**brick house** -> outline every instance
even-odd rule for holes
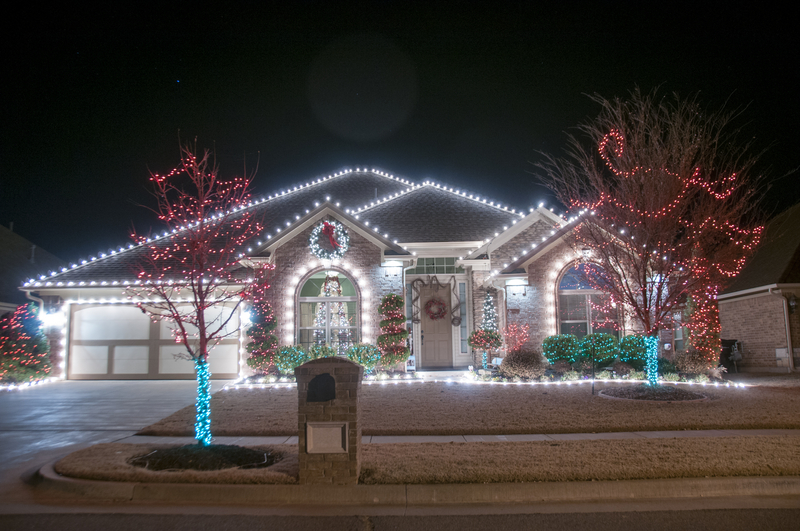
[[[759,371],[792,371],[800,365],[800,313],[797,307],[800,294],[800,203],[775,217],[768,223],[762,244],[736,279],[718,298],[722,339],[738,340],[743,344],[742,360],[738,364],[741,369]]]
[[[561,332],[593,333],[590,299],[595,293],[569,280],[580,257],[564,242],[570,223],[542,206],[521,211],[459,189],[430,182],[415,183],[377,170],[356,169],[338,172],[256,200],[249,207],[264,219],[265,232],[247,244],[241,264],[244,273],[260,261],[275,264],[270,300],[277,317],[280,344],[326,343],[342,352],[353,342],[375,343],[379,330],[378,302],[388,293],[404,294],[411,349],[417,369],[465,368],[477,361],[466,341],[480,320],[485,293],[494,293],[501,327],[513,321],[530,325],[530,345],[538,349],[546,336]],[[63,376],[72,379],[172,379],[193,377],[193,364],[176,356],[180,352],[166,323],[153,323],[129,301],[124,288],[136,284],[134,263],[147,249],[131,244],[27,282],[19,289],[44,299],[53,321],[62,323],[50,328],[51,344],[57,349]],[[215,378],[232,378],[247,371],[242,345],[247,324],[246,308],[239,307],[233,319],[232,334],[211,352],[210,369]],[[348,246],[340,259],[324,260],[312,253],[312,232],[318,235],[326,222],[340,226],[348,236]],[[432,320],[424,308],[431,299],[438,299],[447,311],[444,318]]]

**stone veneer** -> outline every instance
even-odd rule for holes
[[[359,394],[363,377],[363,367],[346,359],[340,358],[321,358],[306,363],[295,369],[298,397],[298,440],[299,484],[312,484],[352,485],[357,483],[360,472],[360,448],[362,433],[360,419]],[[347,452],[337,453],[307,453],[307,427],[308,422],[347,422]],[[326,373],[335,379],[335,398],[324,402],[307,402],[309,382],[315,377]]]
[[[277,265],[272,277],[272,285],[268,298],[276,314],[278,325],[276,332],[280,345],[292,344],[297,341],[296,328],[298,312],[297,292],[308,277],[321,270],[334,270],[344,273],[353,281],[359,296],[359,321],[360,341],[374,344],[379,333],[379,319],[378,310],[381,298],[389,293],[404,295],[402,283],[402,267],[381,267],[381,249],[349,227],[350,247],[342,259],[327,267],[309,251],[308,238],[314,226],[326,219],[336,219],[329,216],[317,220],[305,230],[275,250],[271,261]]]

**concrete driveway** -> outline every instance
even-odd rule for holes
[[[0,478],[23,465],[38,466],[42,464],[42,459],[100,442],[110,442],[132,435],[139,429],[195,402],[196,386],[194,381],[176,381],[65,381],[14,391],[0,392]],[[219,390],[227,381],[212,381],[212,392]]]

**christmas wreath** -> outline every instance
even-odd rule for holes
[[[445,317],[447,313],[447,308],[445,303],[440,299],[434,297],[427,302],[425,306],[425,311],[428,317],[432,320],[439,320]]]
[[[342,258],[345,253],[349,248],[350,240],[349,235],[342,224],[334,220],[329,220],[321,223],[314,227],[309,237],[309,244],[310,252],[315,256],[323,260],[332,260]]]

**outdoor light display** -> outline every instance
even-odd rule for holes
[[[321,346],[326,344],[326,322],[330,319],[330,329],[335,335],[338,342],[337,354],[343,355],[353,342],[353,334],[350,328],[351,323],[347,313],[347,302],[329,302],[317,303],[316,313],[314,321],[314,343]],[[326,297],[342,297],[342,286],[336,273],[326,275],[320,295]]]
[[[404,298],[396,294],[390,293],[383,297],[379,308],[381,333],[377,339],[377,345],[381,352],[381,364],[385,367],[390,367],[400,362],[405,362],[410,354],[406,344],[409,332],[405,329]]]
[[[658,385],[658,347],[659,341],[657,336],[648,336],[644,338],[647,354],[646,363],[646,373],[650,385]]]
[[[520,350],[529,339],[530,335],[529,331],[530,325],[528,324],[523,324],[511,323],[504,330],[503,335],[509,352]]]
[[[33,382],[47,378],[51,370],[48,342],[41,330],[41,323],[37,314],[36,304],[30,303],[25,305],[18,306],[14,312],[0,319],[0,382],[11,383]]]
[[[488,366],[488,352],[494,349],[500,348],[502,344],[502,335],[498,332],[497,315],[492,294],[487,293],[484,300],[483,307],[483,317],[481,322],[479,328],[471,333],[468,339],[468,343],[472,348],[482,351],[482,366],[485,370]]]
[[[207,360],[195,359],[194,362],[197,381],[196,415],[195,430],[195,438],[201,446],[206,446],[210,445],[212,440],[210,422],[210,373]]]
[[[278,346],[277,336],[273,333],[277,326],[277,321],[273,310],[267,299],[267,292],[270,286],[267,276],[274,268],[274,264],[266,264],[259,267],[256,271],[256,277],[253,281],[254,285],[250,295],[250,299],[252,307],[250,320],[252,324],[247,331],[247,336],[251,339],[246,348],[250,356],[247,360],[248,366],[261,373],[265,373],[273,362],[273,358]]]
[[[311,253],[318,258],[322,260],[336,260],[342,258],[349,248],[350,242],[350,238],[348,233],[342,224],[335,220],[328,220],[316,225],[309,236],[309,248]]]

